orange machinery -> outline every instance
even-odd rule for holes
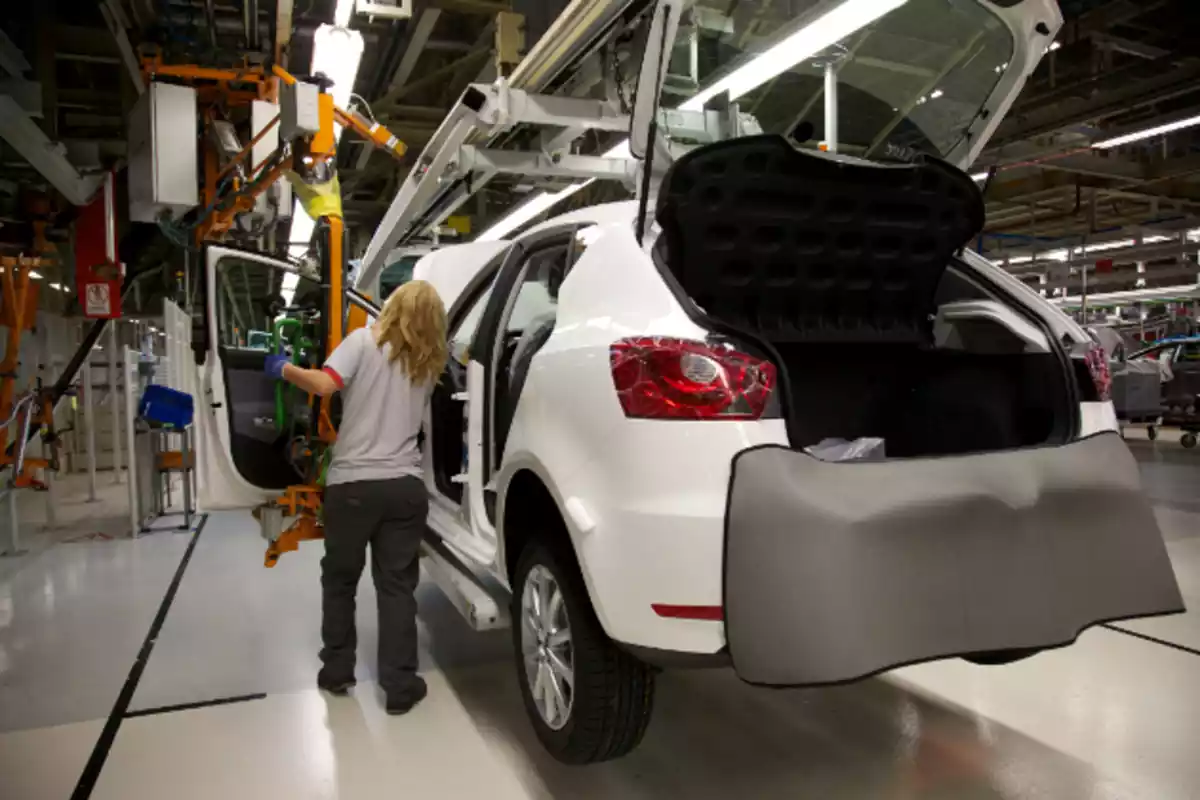
[[[221,168],[217,155],[210,147],[205,150],[202,202],[205,213],[194,228],[197,242],[222,238],[233,225],[237,216],[254,208],[255,199],[285,173],[294,178],[298,154],[307,174],[316,165],[333,162],[337,141],[335,123],[356,133],[399,160],[406,154],[406,146],[381,124],[335,106],[332,96],[322,90],[318,97],[319,132],[298,142],[282,142],[280,148],[260,164],[249,165],[249,179],[231,178],[229,191],[220,194],[234,167],[249,157],[255,144],[278,123],[278,115]],[[212,124],[220,107],[260,100],[276,100],[279,82],[294,84],[298,79],[277,65],[268,69],[248,65],[232,71],[191,66],[169,66],[156,59],[145,59],[142,68],[148,80],[160,75],[196,84],[207,126]],[[324,209],[318,219],[318,235],[322,237],[321,284],[326,293],[322,316],[325,332],[323,351],[330,354],[341,342],[345,332],[344,285],[345,263],[343,222],[340,201]],[[281,553],[297,549],[300,541],[322,538],[321,505],[323,490],[316,473],[307,483],[291,486],[272,505],[295,519],[285,531],[269,531],[265,565],[273,567]],[[332,420],[330,396],[319,400],[317,435],[305,448],[316,464],[337,438]],[[350,327],[357,327],[366,321],[351,316]],[[255,511],[261,522],[269,516],[260,509]]]

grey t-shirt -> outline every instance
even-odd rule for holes
[[[327,359],[323,368],[337,383],[343,394],[342,416],[332,461],[326,479],[326,485],[356,481],[389,479],[406,475],[421,476],[421,456],[418,446],[418,437],[433,385],[416,386],[409,379],[400,360],[389,364],[391,345],[377,346],[371,327],[364,327],[350,333]]]

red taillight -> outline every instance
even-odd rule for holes
[[[627,417],[658,419],[758,419],[763,413],[776,380],[775,366],[769,362],[734,349],[726,345],[659,337],[639,337],[621,340],[610,347],[610,359],[613,378],[620,402]]]
[[[1099,400],[1105,401],[1110,400],[1112,379],[1107,355],[1103,347],[1094,343],[1086,352],[1084,358]]]

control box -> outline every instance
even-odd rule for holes
[[[297,81],[291,84],[281,82],[279,93],[279,135],[285,143],[304,136],[312,136],[320,131],[319,97],[320,91],[318,85]]]
[[[199,183],[198,170],[199,142],[196,89],[190,87],[151,82],[136,103],[130,115],[128,141],[130,218],[139,222],[155,222],[164,212],[176,218],[199,203]]]

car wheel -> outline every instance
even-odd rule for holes
[[[615,645],[605,634],[593,610],[575,558],[538,540],[528,544],[519,561],[513,583],[512,613],[517,672],[525,707],[540,741],[554,758],[567,764],[587,764],[625,756],[641,742],[651,716],[654,691],[654,674],[652,669]]]
[[[1185,433],[1180,440],[1183,447],[1187,449],[1193,449],[1197,444],[1197,436],[1192,433]]]
[[[980,653],[962,657],[967,661],[976,665],[989,666],[998,666],[1012,663],[1026,659],[1042,651],[1037,648],[1021,648],[1017,649],[999,650]]]

